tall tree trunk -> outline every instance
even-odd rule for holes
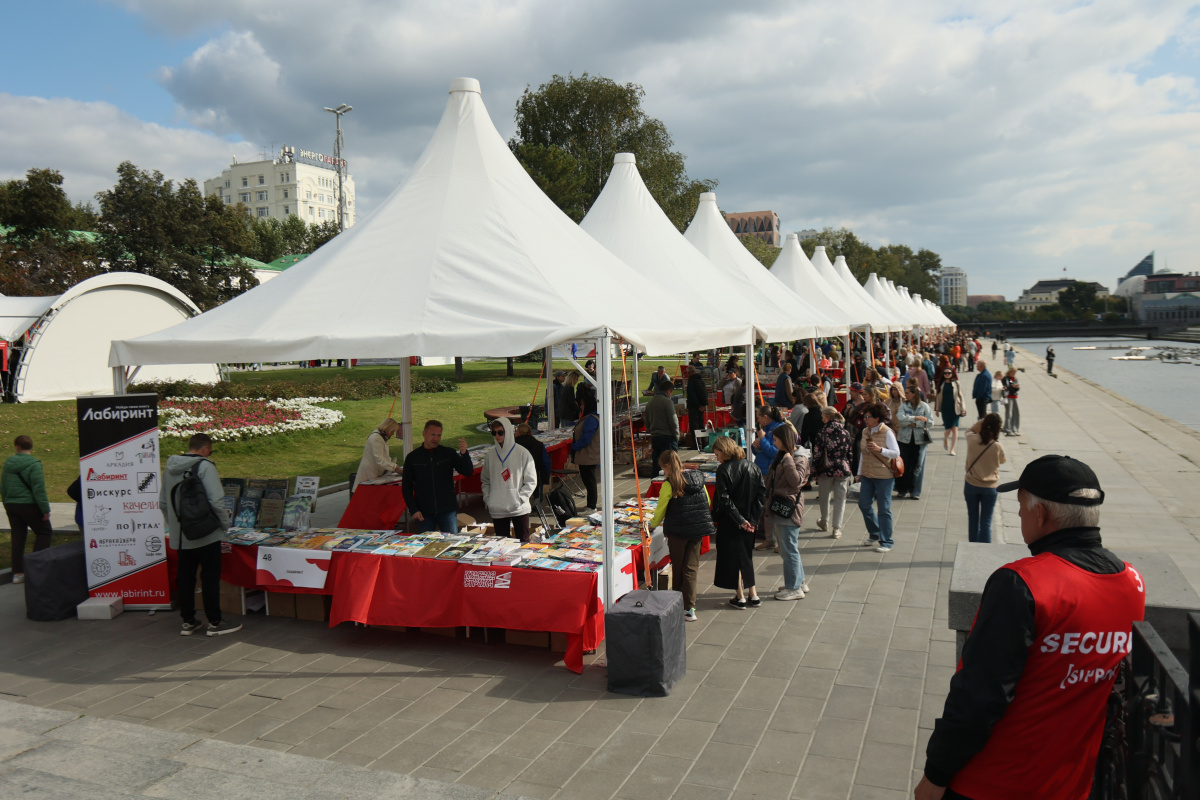
[[[456,381],[461,382],[463,381],[463,361],[461,357],[455,357],[455,371]]]
[[[510,357],[506,359],[507,374],[508,377],[514,377],[514,359]]]

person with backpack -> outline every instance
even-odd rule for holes
[[[569,447],[572,458],[579,471],[580,478],[585,487],[587,505],[584,511],[589,514],[598,509],[598,489],[597,472],[600,459],[600,450],[599,419],[595,396],[588,395],[584,397],[583,416],[574,426],[572,434],[572,442]]]
[[[223,533],[231,525],[224,504],[224,491],[215,465],[211,460],[212,440],[207,434],[197,433],[191,437],[187,454],[169,456],[164,471],[159,502],[168,531],[170,547],[178,552],[177,573],[180,612],[183,620],[181,634],[187,636],[202,630],[209,636],[220,636],[240,630],[242,623],[224,619],[220,608],[221,551]],[[195,587],[198,568],[207,626],[197,620],[195,613]]]
[[[11,535],[13,584],[24,583],[24,554],[29,528],[34,532],[34,552],[50,548],[52,537],[52,527],[50,521],[50,507],[45,487],[42,462],[32,455],[33,447],[32,439],[26,435],[19,435],[14,440],[15,454],[6,460],[0,480],[0,496],[9,520]]]

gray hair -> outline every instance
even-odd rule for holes
[[[1041,506],[1046,508],[1050,519],[1061,529],[1079,527],[1099,527],[1100,506],[1085,506],[1047,501],[1027,491],[1025,491],[1025,508],[1031,511]],[[1069,496],[1085,499],[1098,499],[1101,495],[1097,489],[1082,488],[1072,491]]]

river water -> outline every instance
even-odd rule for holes
[[[1055,365],[1081,376],[1139,404],[1200,431],[1200,404],[1197,400],[1197,391],[1200,387],[1200,366],[1188,364],[1167,364],[1158,360],[1136,361],[1113,361],[1112,356],[1124,356],[1128,348],[1146,346],[1193,347],[1179,342],[1115,337],[1111,339],[1011,339],[1013,343],[1040,357],[1044,356],[1047,345],[1053,344],[1056,356]],[[1073,350],[1078,346],[1117,347],[1122,349]],[[1030,363],[1023,364],[1019,353],[1015,365],[1029,369]],[[985,346],[985,355],[990,356],[990,350]]]

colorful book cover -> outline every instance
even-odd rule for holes
[[[256,525],[261,528],[272,527],[282,527],[285,501],[275,497],[264,496],[260,502]]]
[[[307,528],[310,514],[310,499],[304,495],[292,495],[285,500],[282,521],[282,528],[293,530],[299,530]]]
[[[228,497],[233,497],[235,501],[240,498],[245,488],[245,479],[241,478],[223,478],[221,482],[224,494]]]
[[[468,553],[474,548],[467,544],[459,544],[448,547],[436,556],[436,558],[446,560],[457,560]]]
[[[238,501],[237,510],[232,523],[234,527],[250,528],[254,528],[257,522],[259,507],[259,499],[251,497],[243,497]]]
[[[295,484],[294,495],[304,495],[310,497],[310,510],[316,510],[317,497],[320,483],[320,476],[298,476],[295,480]]]
[[[424,558],[435,558],[441,553],[453,545],[453,542],[443,541],[435,541],[421,548],[414,556]]]

